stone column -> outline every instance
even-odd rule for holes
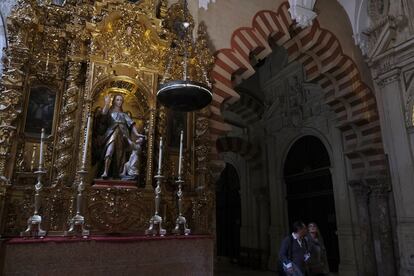
[[[252,211],[252,207],[250,204],[250,184],[251,182],[250,171],[248,168],[248,163],[239,155],[235,155],[237,156],[238,170],[240,173],[239,177],[240,179],[240,188],[241,210],[241,214],[240,237],[240,246],[246,248],[251,248],[255,242],[253,241],[254,237],[252,231],[252,226],[250,217]]]
[[[376,264],[376,260],[374,254],[374,247],[372,237],[371,223],[370,219],[369,204],[369,194],[370,190],[367,186],[360,182],[353,182],[349,184],[351,186],[355,196],[359,225],[361,246],[362,250],[362,260],[357,261],[359,266],[361,266],[359,270],[363,272],[362,275],[367,276],[377,276]]]
[[[269,225],[269,198],[268,196],[269,192],[267,188],[261,187],[255,189],[254,193],[257,209],[257,226],[256,224],[258,239],[258,247],[257,247],[260,251],[261,257],[260,255],[261,267],[263,269],[267,268],[267,264],[269,256],[269,231],[268,233]]]
[[[267,156],[267,168],[269,191],[268,197],[270,210],[269,211],[270,219],[269,224],[270,224],[268,232],[269,238],[269,248],[268,269],[275,271],[278,269],[279,261],[279,250],[281,242],[285,235],[286,235],[289,228],[286,224],[288,220],[287,215],[286,201],[284,197],[284,182],[281,175],[279,160],[281,160],[280,153],[277,149],[277,138],[271,134],[266,137],[266,146],[263,151]]]
[[[401,74],[399,69],[394,69],[376,77],[377,86],[376,93],[379,109],[382,133],[385,151],[389,156],[391,177],[393,187],[399,187],[393,189],[396,202],[397,213],[401,216],[414,218],[414,202],[412,199],[414,195],[414,186],[411,184],[414,183],[414,164],[410,149],[410,145],[405,124],[403,90],[400,84],[400,76]]]
[[[343,136],[341,130],[332,125],[329,131],[329,138],[332,151],[331,160],[331,168],[330,168],[332,180],[337,224],[337,232],[339,247],[339,253],[340,261],[338,269],[340,275],[346,275],[353,276],[358,274],[358,270],[357,263],[359,250],[356,248],[360,245],[359,238],[359,233],[356,233],[355,229],[358,225],[357,217],[353,211],[357,209],[353,208],[355,201],[350,187],[348,187],[347,180],[347,173],[345,165],[346,163],[343,151]]]
[[[266,159],[266,169],[269,191],[268,197],[269,199],[269,213],[270,217],[268,233],[269,235],[269,249],[268,268],[271,270],[277,270],[278,258],[278,248],[276,248],[279,243],[279,237],[277,229],[277,223],[278,211],[279,209],[275,201],[276,200],[271,200],[273,196],[277,195],[277,189],[276,176],[274,173],[275,170],[270,170],[271,167],[275,168],[275,162],[276,164],[275,155],[271,154],[274,150],[274,137],[269,135],[265,137],[265,146],[263,151]]]
[[[412,236],[414,229],[414,164],[409,137],[407,131],[405,122],[404,91],[402,84],[401,71],[396,64],[392,64],[393,59],[385,57],[383,63],[388,62],[387,66],[388,70],[383,70],[376,75],[376,96],[378,103],[382,134],[385,153],[389,155],[389,160],[392,188],[392,194],[394,198],[397,217],[397,230],[400,261],[400,275],[412,275],[414,272],[414,264],[412,256],[414,255],[414,240]],[[379,70],[381,64],[376,64],[376,69]]]
[[[377,267],[378,276],[392,276],[396,275],[393,241],[393,236],[390,217],[388,198],[389,192],[389,187],[382,185],[371,186],[371,190],[369,204],[370,204],[369,208],[371,216],[372,234]]]

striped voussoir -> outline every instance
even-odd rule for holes
[[[238,91],[240,95],[240,99],[235,103],[230,105],[225,109],[237,114],[242,118],[244,123],[247,125],[251,124],[260,120],[264,112],[264,104],[258,99],[254,97],[251,93],[247,92],[242,92],[245,90],[240,88],[239,87]]]
[[[259,151],[258,147],[240,137],[220,137],[216,142],[216,146],[218,153],[231,152],[236,153],[240,155],[247,160],[256,159],[254,158],[258,156],[259,152]]]
[[[216,61],[211,74],[214,81],[213,90],[214,94],[211,109],[213,115],[210,119],[212,137],[210,161],[214,164],[220,163],[220,159],[216,141],[229,130],[221,115],[223,101],[227,104],[236,102],[241,96],[233,89],[239,80],[248,78],[255,73],[251,60],[260,60],[271,54],[271,45],[276,44],[285,48],[288,52],[289,62],[297,61],[303,65],[306,73],[306,81],[319,84],[324,92],[325,101],[337,115],[337,127],[342,131],[345,154],[350,162],[351,178],[356,179],[381,177],[387,175],[386,159],[384,153],[378,114],[375,96],[368,86],[362,81],[359,71],[352,59],[343,53],[340,43],[333,33],[321,27],[316,19],[311,27],[303,29],[297,27],[288,14],[289,3],[285,2],[278,8],[277,12],[267,10],[258,12],[253,19],[252,27],[245,27],[237,29],[232,36],[230,49],[219,50],[216,54]],[[256,58],[252,59],[253,54]]]

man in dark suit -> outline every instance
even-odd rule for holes
[[[279,253],[279,257],[286,275],[292,275],[297,276],[306,275],[306,262],[310,256],[308,247],[305,239],[304,238],[307,232],[306,225],[302,221],[298,221],[293,223],[292,228],[293,232],[285,238],[282,242],[281,247]]]

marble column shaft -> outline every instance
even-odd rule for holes
[[[372,233],[370,216],[369,207],[369,188],[361,183],[356,184],[351,184],[355,197],[357,205],[358,218],[360,231],[360,235],[362,251],[362,260],[358,261],[361,270],[363,271],[363,275],[368,276],[377,276],[376,261],[374,253],[374,247],[372,237]]]
[[[377,276],[392,276],[396,275],[392,228],[391,224],[388,199],[389,191],[387,187],[376,186],[378,187],[371,187],[371,190],[369,202],[369,206],[371,217],[372,235],[377,266]]]
[[[405,69],[400,69],[396,64],[388,65],[390,69],[377,75],[375,79],[376,83],[376,95],[381,123],[381,127],[384,144],[385,153],[389,155],[390,176],[391,180],[392,194],[394,198],[397,221],[396,230],[397,228],[399,254],[400,260],[400,275],[413,275],[414,271],[414,265],[412,258],[414,252],[412,246],[414,243],[411,237],[414,226],[414,201],[412,200],[414,195],[414,162],[411,150],[412,146],[409,139],[405,122],[404,89],[402,85],[402,73]]]

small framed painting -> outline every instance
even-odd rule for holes
[[[37,87],[32,87],[30,91],[29,100],[27,108],[25,128],[25,134],[36,137],[39,136],[40,138],[41,129],[44,128],[45,130],[45,134],[48,135],[52,134],[53,123],[56,98],[56,92],[48,87],[44,86],[35,86]]]

